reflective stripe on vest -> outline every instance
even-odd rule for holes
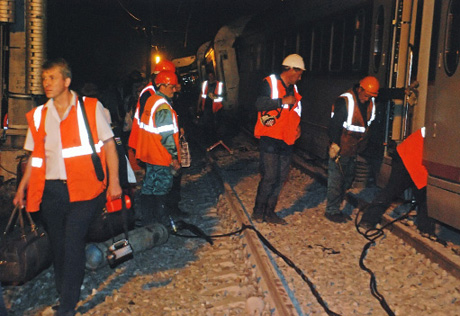
[[[63,148],[62,151],[63,158],[68,158],[92,154],[93,151],[90,144],[89,140],[89,136],[91,132],[87,130],[86,126],[81,109],[82,104],[78,103],[77,112],[77,116],[79,133],[81,144],[80,146],[69,148]],[[100,139],[99,142],[95,144],[95,148],[96,152],[100,153],[103,143]]]
[[[217,89],[218,87],[217,95],[218,95],[220,96],[215,99],[214,98],[214,102],[222,102],[223,100],[223,98],[221,97],[223,89],[223,83],[219,82],[218,81]]]
[[[139,99],[142,95],[142,94],[149,90],[152,90],[154,95],[155,93],[156,95],[156,91],[153,85],[151,84],[149,85],[148,85],[143,89],[139,95]],[[140,112],[140,106],[137,106],[135,111],[134,118],[137,121],[138,125],[140,121],[140,115],[139,110]],[[137,105],[139,105],[139,100],[138,103]]]
[[[77,113],[77,117],[78,123],[79,133],[81,144],[80,146],[69,148],[62,148],[62,154],[63,158],[68,158],[86,155],[89,155],[93,152],[89,142],[89,135],[90,131],[87,131],[83,116],[81,109],[81,106],[78,102]],[[38,132],[40,125],[43,106],[40,106],[35,110],[33,115],[35,128]],[[100,140],[95,146],[96,152],[100,153],[103,142]],[[41,167],[44,161],[38,161],[42,158],[36,158],[34,167]]]
[[[165,103],[169,105],[169,103],[163,98],[161,98],[156,101],[152,107],[151,114],[149,118],[149,124],[144,124],[141,120],[139,127],[144,130],[150,133],[159,134],[165,132],[171,131],[176,134],[179,130],[177,123],[175,119],[173,119],[173,124],[171,124],[159,127],[155,127],[154,124],[153,119],[153,115],[152,115],[160,105]]]
[[[208,81],[204,81],[202,85],[202,98],[206,98],[207,97],[206,92]]]
[[[269,76],[271,83],[271,88],[272,86],[271,93],[271,98],[274,99],[279,99],[278,82],[278,80],[274,74],[273,74]],[[297,101],[297,106],[294,110],[301,118],[301,101]],[[289,104],[282,104],[282,108],[287,109],[291,108]],[[294,85],[295,92],[298,94],[298,90],[296,85]]]
[[[32,167],[41,168],[43,164],[43,159],[41,158],[36,157],[32,157],[31,161],[31,165]]]
[[[223,84],[222,82],[218,82],[217,85],[217,95],[221,96],[213,100],[213,102],[222,102],[223,100],[223,98],[221,97],[223,90]],[[207,96],[208,81],[204,81],[202,85],[202,98],[206,98]],[[213,92],[214,94],[214,91]]]
[[[271,93],[271,98],[274,99],[278,99],[279,97],[279,93],[277,83],[277,79],[275,75],[273,74],[269,76],[271,83],[271,88],[272,86]]]
[[[42,115],[43,105],[39,106],[38,106],[34,112],[33,115],[34,124],[37,131],[39,130]]]
[[[348,115],[347,119],[348,120],[343,123],[343,127],[347,130],[353,132],[364,133],[366,130],[366,128],[362,126],[353,125],[352,122],[355,105],[354,99],[351,93],[347,92],[339,96],[347,98],[348,102]],[[371,99],[372,105],[372,111],[371,116],[368,122],[367,121],[367,126],[369,126],[371,122],[375,119],[375,100],[373,96]],[[331,113],[331,119],[334,115],[334,112]]]

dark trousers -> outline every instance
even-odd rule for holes
[[[3,295],[3,291],[1,283],[0,284],[0,316],[7,316],[7,312],[6,307],[4,301]]]
[[[266,214],[274,213],[278,198],[284,183],[288,177],[290,164],[292,155],[289,154],[283,155],[275,153],[269,153],[261,150],[260,155],[260,161],[259,166],[261,178],[258,187],[254,210],[255,213]]]
[[[56,288],[60,296],[60,305],[57,315],[72,315],[76,305],[80,297],[80,289],[84,278],[86,257],[85,250],[85,238],[94,215],[97,209],[103,205],[104,193],[89,201],[69,202],[69,195],[66,183],[56,180],[46,180],[41,206],[41,212],[42,218],[49,236],[54,257],[54,267]]]
[[[366,209],[361,220],[375,225],[379,223],[383,215],[393,201],[403,194],[406,189],[411,188],[413,189],[413,193],[417,206],[417,225],[420,230],[431,234],[434,233],[434,224],[433,220],[429,219],[427,214],[426,193],[426,188],[417,189],[404,165],[404,164],[399,155],[395,155],[392,161],[392,170],[387,184],[375,197],[370,205]]]
[[[336,214],[340,213],[340,207],[343,200],[346,192],[351,186],[353,182],[355,173],[355,164],[356,157],[352,156],[353,157],[341,157],[337,162],[333,159],[329,158],[328,167],[327,199],[326,213],[331,214]]]
[[[173,183],[172,187],[170,191],[167,195],[167,201],[169,209],[173,211],[177,209],[179,209],[179,203],[181,199],[181,186],[182,172],[179,171],[173,178]]]

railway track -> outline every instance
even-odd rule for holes
[[[282,193],[277,211],[289,222],[286,227],[252,223],[250,219],[258,178],[254,169],[259,155],[248,149],[248,141],[243,141],[244,145],[235,151],[238,159],[221,149],[211,160],[225,185],[225,196],[241,225],[254,227],[257,232],[266,237],[275,249],[275,254],[265,246],[254,232],[245,233],[246,240],[257,268],[257,274],[270,297],[264,299],[271,303],[277,315],[308,315],[312,314],[343,315],[415,315],[421,311],[437,312],[439,305],[435,300],[412,298],[412,303],[400,299],[398,295],[409,296],[404,287],[420,290],[429,298],[447,294],[453,304],[442,304],[440,315],[456,315],[460,297],[460,289],[457,285],[459,258],[434,241],[418,236],[414,230],[399,222],[394,227],[395,235],[386,230],[382,240],[375,240],[366,256],[362,251],[368,241],[356,231],[353,222],[341,225],[324,220],[324,180],[315,181],[311,175],[321,178],[321,174],[314,171],[309,166],[309,176],[294,168]],[[414,274],[422,277],[423,281],[411,280]],[[371,274],[377,281],[369,288]],[[393,220],[388,215],[384,221]],[[241,157],[241,151],[245,152],[246,157]],[[295,233],[285,233],[290,229]],[[297,157],[297,163],[303,160]],[[309,232],[304,235],[303,230]]]
[[[213,239],[199,237],[188,230],[180,230],[163,245],[144,251],[114,270],[106,267],[85,276],[79,308],[80,315],[230,315],[388,315],[378,300],[371,294],[369,273],[359,267],[359,260],[367,240],[357,233],[353,223],[335,224],[324,219],[325,186],[298,168],[292,168],[276,210],[289,224],[285,226],[252,223],[250,219],[258,181],[258,148],[244,136],[239,135],[230,142],[232,154],[220,145],[209,152],[209,163],[197,153],[192,153],[192,168],[183,175],[182,207],[192,215],[183,221],[194,225]],[[460,289],[457,279],[403,240],[388,232],[369,249],[364,263],[375,275],[377,289],[395,315],[456,315],[460,305]],[[51,269],[21,287],[6,288],[7,305],[14,310],[11,315],[41,315],[47,305],[52,305],[56,300]]]

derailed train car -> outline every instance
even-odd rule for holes
[[[249,18],[243,19],[221,29],[214,40],[203,45],[198,52],[197,60],[203,76],[206,68],[214,69],[219,80],[223,81],[226,92],[224,109],[251,130],[257,118],[254,103],[257,96],[257,84],[266,76],[279,70],[279,66],[286,54],[297,53],[304,57],[307,70],[298,86],[302,96],[302,135],[296,144],[298,148],[321,160],[326,159],[328,142],[327,129],[332,104],[338,95],[352,86],[362,77],[369,74],[378,77],[382,87],[388,90],[418,86],[417,90],[409,96],[400,99],[380,98],[378,102],[378,117],[367,155],[368,161],[377,161],[380,166],[379,184],[383,184],[391,169],[391,158],[388,153],[388,144],[400,142],[413,132],[425,125],[426,133],[423,159],[429,173],[427,192],[430,216],[456,229],[460,229],[460,127],[460,70],[457,70],[460,57],[460,0],[388,0],[310,1],[293,0],[282,2]]]

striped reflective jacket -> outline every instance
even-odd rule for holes
[[[141,92],[139,95],[138,101],[137,102],[135,111],[131,130],[130,135],[128,142],[128,146],[131,148],[136,149],[139,130],[139,124],[142,113],[140,113],[140,101],[143,94],[149,91],[151,95],[154,95],[156,92],[154,87],[152,83],[149,83]]]
[[[368,103],[366,122],[364,119],[357,105],[359,101],[356,98],[356,96],[353,90],[350,90],[339,96],[346,100],[347,118],[343,123],[343,129],[340,144],[340,156],[355,156],[361,148],[365,148],[365,141],[367,134],[368,128],[373,120],[375,119],[375,98],[371,98]],[[332,106],[331,119],[334,115],[334,106]]]
[[[258,138],[262,136],[266,136],[284,141],[287,145],[293,145],[298,137],[298,128],[300,121],[302,109],[301,101],[302,97],[298,92],[297,86],[294,84],[294,95],[296,99],[296,103],[292,107],[288,104],[282,104],[279,109],[269,111],[266,113],[258,112],[258,118],[255,127],[254,135]],[[270,75],[264,79],[268,82],[271,89],[271,99],[280,99],[286,96],[286,89],[281,80],[274,75]],[[262,123],[261,118],[263,114],[271,115],[276,118],[276,123],[272,126],[266,126]]]
[[[223,96],[222,98],[223,90],[223,83],[218,81],[216,81],[216,86],[213,92],[216,98],[213,101],[212,109],[213,113],[215,113],[222,109],[223,105],[222,103],[223,101]],[[204,111],[205,106],[205,102],[208,95],[208,82],[207,80],[203,82],[202,86],[201,95],[202,99],[201,110]]]
[[[68,115],[60,124],[62,151],[65,165],[70,202],[90,200],[96,197],[105,190],[107,177],[101,182],[97,178],[91,157],[92,149],[89,142],[87,129],[82,114],[81,105],[77,98],[76,106],[72,106]],[[42,199],[46,176],[45,143],[45,121],[48,109],[44,104],[28,112],[26,116],[28,123],[34,142],[34,148],[31,157],[31,173],[27,193],[27,211],[34,212],[39,210]],[[84,102],[89,124],[97,153],[101,159],[105,174],[106,166],[105,153],[103,149],[103,142],[99,140],[97,133],[96,116],[96,111],[97,99],[85,97]]]
[[[179,131],[178,122],[176,113],[166,99],[156,94],[150,97],[147,101],[140,121],[138,140],[136,151],[136,158],[142,161],[153,165],[168,166],[172,163],[173,156],[164,145],[162,142],[162,138],[172,134],[176,148],[179,162],[180,162]],[[171,114],[171,120],[168,120],[168,124],[160,125],[156,124],[156,114],[163,109],[168,110]]]

